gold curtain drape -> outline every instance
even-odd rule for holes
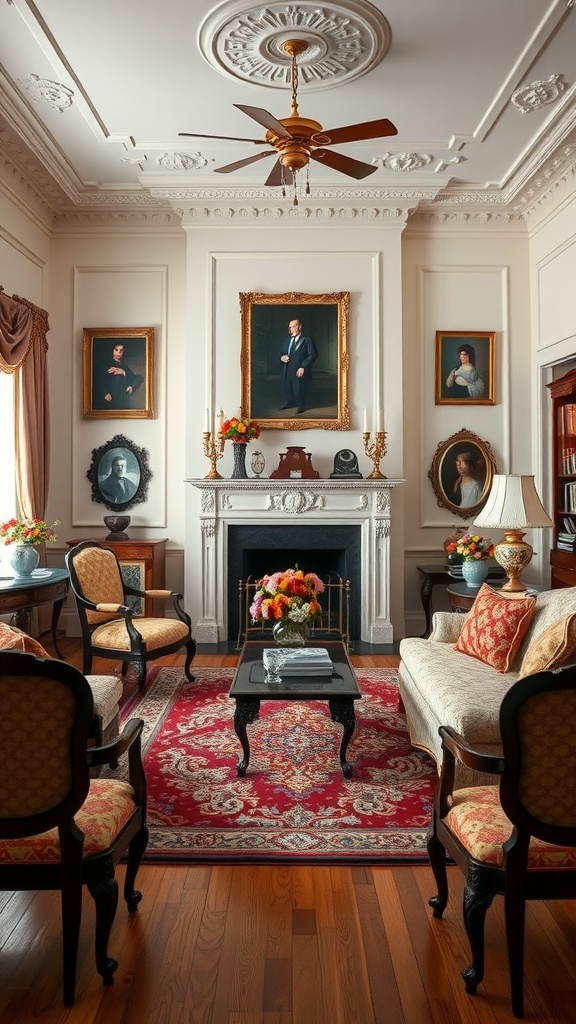
[[[27,518],[37,517],[44,518],[48,496],[50,463],[50,448],[49,403],[46,358],[48,347],[46,335],[49,329],[48,313],[22,297],[14,295],[10,298],[0,290],[0,371],[15,374],[16,492],[21,512]]]

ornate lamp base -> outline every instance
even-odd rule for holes
[[[505,569],[508,579],[500,590],[505,593],[518,593],[523,592],[527,589],[525,584],[520,581],[519,577],[526,566],[530,563],[533,553],[533,547],[523,540],[524,532],[519,529],[507,529],[504,537],[499,543],[495,545],[494,556],[497,562]]]

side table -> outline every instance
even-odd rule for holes
[[[433,565],[417,565],[416,567],[422,578],[420,597],[425,616],[425,630],[421,638],[426,638],[430,635],[432,612],[431,605],[433,588],[438,585],[447,585],[455,583],[455,579],[441,563]],[[505,571],[499,566],[494,566],[490,571],[488,578],[490,580],[505,579]]]
[[[471,587],[464,583],[457,583],[447,587],[447,592],[452,612],[465,613],[470,610],[481,587]],[[544,588],[535,586],[529,586],[524,594],[532,595],[542,592]],[[500,580],[489,583],[493,590],[500,589],[506,580]],[[511,594],[509,598],[513,599],[515,595]],[[521,594],[519,596],[525,596]]]
[[[30,621],[29,612],[33,608],[48,604],[53,604],[51,631],[53,645],[59,659],[63,659],[57,644],[57,627],[61,610],[69,588],[69,573],[64,569],[36,569],[29,577],[12,577],[0,579],[0,614],[15,612],[17,626],[26,633],[30,633]]]

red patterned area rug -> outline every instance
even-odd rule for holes
[[[151,668],[143,695],[130,698],[122,711],[122,721],[138,716],[144,720],[144,762],[148,781],[150,841],[145,859],[156,861],[331,863],[415,863],[426,859],[425,839],[437,775],[431,758],[411,747],[404,717],[398,710],[396,672],[388,669],[364,669],[356,671],[363,698],[355,703],[356,728],[346,754],[353,767],[352,779],[344,779],[338,759],[343,727],[331,722],[327,701],[261,701],[259,720],[248,726],[250,762],[246,777],[237,777],[236,766],[242,751],[233,727],[234,701],[228,696],[233,669],[195,668],[196,682],[188,683],[179,669]]]

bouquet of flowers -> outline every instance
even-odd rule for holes
[[[221,427],[220,434],[223,438],[228,439],[234,442],[247,443],[251,440],[259,437],[260,433],[260,427],[257,421],[246,418],[239,418],[233,417],[224,421]]]
[[[490,540],[477,535],[472,535],[467,533],[456,541],[452,541],[446,545],[446,550],[449,556],[455,554],[459,555],[466,561],[485,560],[494,556],[494,546]]]
[[[5,544],[18,543],[29,545],[38,545],[44,542],[57,540],[54,528],[60,524],[58,519],[50,525],[38,518],[19,521],[13,518],[0,524],[0,537],[4,538]]]
[[[266,621],[272,624],[284,618],[296,623],[307,623],[321,615],[321,608],[316,595],[324,591],[324,583],[313,573],[306,573],[296,568],[264,576],[258,583],[254,600],[250,607],[250,612],[253,622]]]

